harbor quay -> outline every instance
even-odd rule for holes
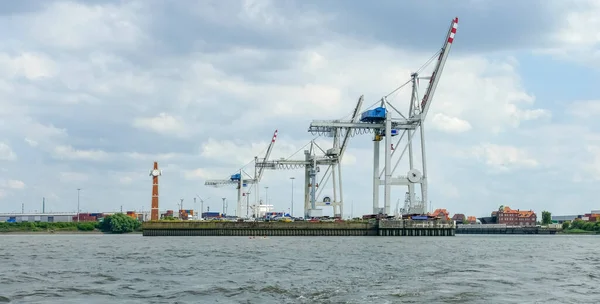
[[[308,221],[280,222],[258,222],[199,221],[153,221],[142,223],[143,236],[455,236],[455,226],[453,221],[438,220],[426,221],[398,220],[370,220],[363,221],[312,222]]]
[[[458,224],[455,231],[456,234],[558,234],[559,229],[555,228],[551,228],[534,226],[527,227],[517,226],[508,226],[504,224],[488,224],[470,225],[466,225]]]

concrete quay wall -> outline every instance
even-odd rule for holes
[[[394,221],[384,220],[378,221],[373,220],[369,221],[316,222],[237,222],[215,221],[156,221],[142,223],[143,236],[454,236],[454,227],[452,223],[432,222],[416,222],[405,220]]]
[[[456,229],[456,234],[556,234],[559,230],[555,228],[529,227],[514,227],[495,225],[495,226],[482,224],[483,225],[459,225]]]
[[[378,236],[455,236],[455,226],[453,221],[436,220],[426,221],[400,220],[383,220],[378,223]]]

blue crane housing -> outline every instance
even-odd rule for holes
[[[371,110],[368,110],[362,113],[360,121],[362,122],[373,123],[380,123],[384,121],[385,121],[386,115],[386,109],[383,107],[378,107]]]

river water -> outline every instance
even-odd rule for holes
[[[246,237],[143,237],[139,235],[0,235],[0,303],[309,303],[598,303],[600,299],[600,236],[530,236],[460,235],[453,237],[271,237],[264,239],[250,239]]]

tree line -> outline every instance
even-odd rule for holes
[[[117,213],[115,214],[105,216],[102,221],[96,222],[58,222],[54,223],[44,222],[20,222],[16,223],[0,222],[0,232],[15,232],[24,231],[28,232],[55,231],[91,231],[98,230],[107,233],[128,233],[141,230],[141,222],[122,213]]]

